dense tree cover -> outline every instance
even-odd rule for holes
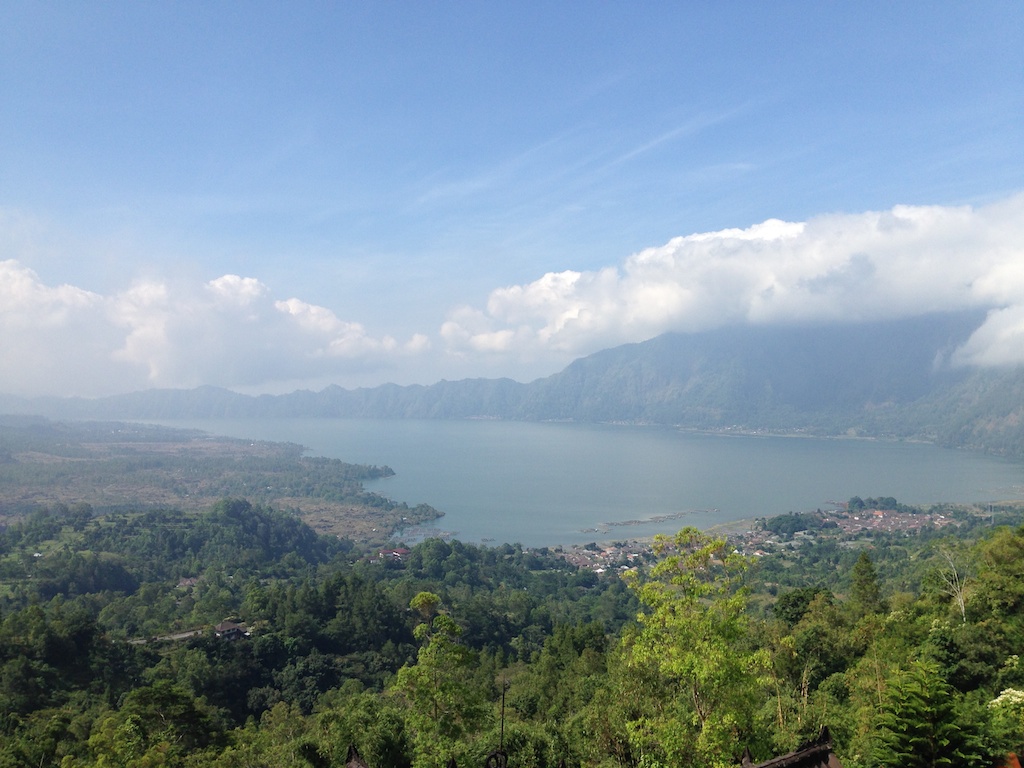
[[[102,515],[82,505],[41,510],[0,535],[0,768],[19,766],[341,766],[352,743],[374,768],[438,768],[454,756],[459,765],[478,765],[502,743],[512,766],[544,768],[558,764],[636,768],[736,765],[745,746],[760,760],[785,752],[828,726],[846,766],[991,765],[993,757],[1024,745],[1024,528],[963,523],[955,539],[948,530],[807,543],[762,560],[746,560],[728,542],[689,529],[656,544],[656,565],[599,576],[571,565],[553,551],[430,540],[388,557],[313,533],[291,514],[239,499],[224,499],[198,515],[149,510]],[[250,636],[231,642],[211,628],[226,619],[244,623]]]
[[[820,512],[792,513],[781,515],[759,521],[764,529],[778,534],[790,537],[797,532],[811,530],[817,530],[827,525]]]
[[[914,511],[911,507],[900,503],[893,497],[870,497],[863,499],[858,496],[854,496],[847,502],[847,508],[852,512],[860,511],[868,509],[897,511]]]

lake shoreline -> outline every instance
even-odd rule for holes
[[[746,531],[753,519],[810,510],[850,496],[892,496],[914,506],[1024,496],[1024,473],[1021,462],[923,443],[858,436],[741,434],[736,430],[687,430],[659,425],[541,423],[483,420],[353,420],[281,419],[272,421],[244,420],[191,421],[187,425],[216,434],[298,443],[308,448],[308,454],[361,464],[388,465],[396,475],[364,484],[366,489],[412,506],[423,502],[444,513],[435,527],[466,543],[517,543],[531,547],[570,545],[601,540],[653,538],[656,534],[671,535],[687,525],[706,531]]]

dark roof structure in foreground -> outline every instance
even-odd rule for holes
[[[790,753],[759,763],[754,763],[748,749],[744,753],[741,764],[741,768],[842,768],[842,764],[832,751],[832,741],[827,728],[823,728],[818,738],[803,745]]]
[[[350,744],[348,750],[345,764],[345,768],[368,768],[367,764],[360,755],[354,744]]]

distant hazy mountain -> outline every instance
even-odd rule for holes
[[[250,397],[210,386],[189,390],[154,390],[92,400],[0,398],[0,410],[70,418],[136,419],[249,418],[296,416],[389,418],[482,418],[666,423],[699,429],[799,430],[817,434],[849,433],[911,437],[1014,454],[1024,453],[1024,370],[988,371],[953,369],[946,363],[950,353],[967,339],[983,318],[978,313],[951,313],[867,324],[806,327],[737,327],[696,334],[666,334],[646,342],[612,348],[575,361],[560,373],[524,385],[508,379],[445,381],[429,386],[384,386],[352,390],[331,386],[319,392],[299,391],[287,395]]]

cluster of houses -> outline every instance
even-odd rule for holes
[[[643,542],[621,542],[605,545],[590,544],[580,547],[566,547],[562,553],[565,560],[578,567],[590,569],[596,573],[600,574],[610,571],[622,572],[636,566],[638,559],[651,550],[650,544]]]

